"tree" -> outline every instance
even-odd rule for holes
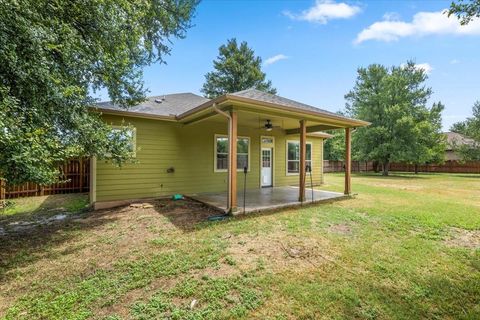
[[[201,90],[205,96],[212,99],[221,95],[251,88],[255,88],[269,93],[276,94],[276,89],[272,87],[271,81],[266,81],[266,75],[261,69],[262,61],[260,57],[256,56],[253,50],[249,48],[247,42],[243,42],[238,46],[236,39],[229,39],[226,45],[220,46],[217,60],[213,61],[215,71],[210,72],[205,75],[205,82]]]
[[[463,161],[480,161],[480,101],[478,101],[473,104],[472,111],[473,116],[468,118],[462,122],[458,122],[452,125],[451,131],[456,132],[462,134],[471,139],[471,142],[467,144],[457,145],[453,145],[455,151],[459,153]]]
[[[371,65],[366,68],[359,68],[356,83],[353,89],[345,95],[347,101],[346,110],[349,115],[371,122],[370,126],[358,129],[353,136],[354,151],[356,158],[366,160],[377,161],[383,165],[383,175],[388,175],[389,166],[392,161],[422,162],[430,160],[436,152],[432,149],[438,148],[435,143],[439,133],[439,119],[442,106],[437,104],[429,110],[425,104],[433,91],[424,85],[427,76],[424,70],[417,68],[411,60],[405,65],[389,68],[376,64]]]
[[[417,116],[417,121],[414,130],[414,137],[408,149],[408,153],[406,155],[404,161],[415,165],[415,173],[418,174],[418,165],[425,163],[443,163],[446,143],[446,138],[442,131],[442,119],[441,115],[444,109],[444,105],[440,102],[434,103],[430,110],[427,109],[421,110]]]
[[[329,130],[325,132],[333,135],[333,137],[325,140],[324,145],[324,159],[334,161],[343,161],[345,158],[345,135],[342,131],[334,130]]]
[[[329,138],[324,141],[324,159],[334,161],[343,161],[345,158],[345,135],[343,130],[328,130],[325,132],[334,136]],[[345,114],[341,111],[337,111],[336,114],[344,116]]]
[[[171,38],[184,38],[197,3],[196,0],[98,0],[76,1],[41,0],[0,1],[0,178],[5,178],[11,183],[20,183],[28,181],[45,184],[55,181],[58,175],[57,167],[59,163],[71,157],[86,156],[108,157],[114,164],[120,164],[128,160],[132,154],[126,136],[126,129],[112,132],[111,127],[102,121],[98,112],[92,112],[95,101],[92,94],[101,89],[106,90],[114,103],[126,108],[143,101],[146,91],[142,85],[142,67],[155,62],[164,62],[164,57],[170,53],[169,42]]]
[[[461,25],[466,25],[472,21],[475,17],[480,17],[480,0],[460,0],[456,3],[452,2],[448,11],[448,16],[455,15],[460,21]]]

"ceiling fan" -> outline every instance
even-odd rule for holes
[[[267,131],[272,131],[272,129],[276,128],[280,128],[280,126],[274,126],[271,121],[272,120],[267,119],[265,123],[262,128],[266,130]]]

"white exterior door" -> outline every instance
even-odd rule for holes
[[[269,187],[273,186],[273,165],[272,152],[272,148],[262,148],[261,151],[261,186],[264,187]]]

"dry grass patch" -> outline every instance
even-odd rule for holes
[[[472,249],[480,249],[480,230],[467,230],[460,228],[456,228],[452,227],[450,231],[450,236],[444,241],[447,246],[454,247],[460,247]]]
[[[258,268],[264,268],[275,272],[279,272],[294,268],[302,270],[320,266],[335,259],[335,255],[330,245],[329,240],[320,236],[312,237],[296,236],[284,231],[277,230],[266,235],[244,234],[237,236],[232,236],[229,240],[229,246],[226,253],[231,257],[233,263],[238,266],[240,270],[248,270]]]

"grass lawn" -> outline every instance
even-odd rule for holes
[[[27,220],[34,218],[44,217],[54,215],[62,212],[75,213],[82,211],[89,205],[88,194],[61,194],[59,195],[54,195],[20,198],[7,200],[5,208],[0,208],[0,221],[13,220],[11,221],[22,219]]]
[[[253,319],[480,319],[480,175],[418,174],[397,174],[387,177],[369,175],[353,175],[353,191],[359,194],[353,199],[333,203],[234,218],[220,222],[204,222],[204,218],[213,212],[199,204],[186,201],[175,202],[160,200],[152,202],[153,208],[119,208],[81,215],[74,219],[39,227],[27,234],[0,236],[0,318],[11,319]],[[343,174],[328,174],[323,189],[341,191],[343,187]]]

